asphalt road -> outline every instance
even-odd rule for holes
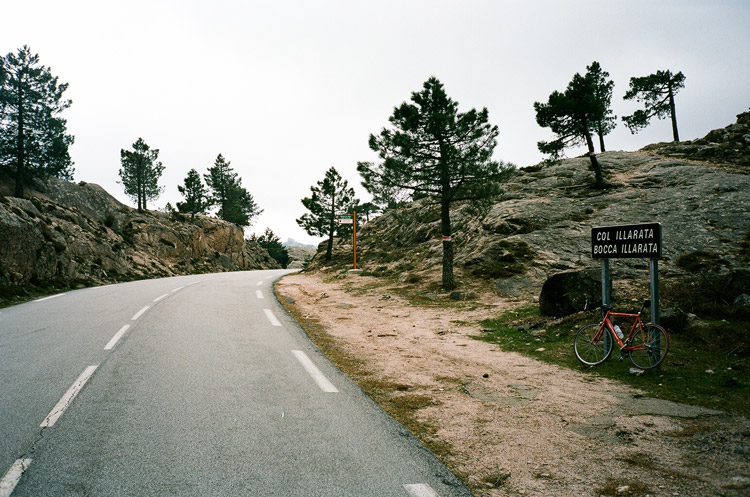
[[[466,488],[402,426],[383,412],[355,384],[330,364],[274,299],[271,283],[285,271],[251,271],[148,280],[75,291],[0,310],[0,496],[361,496],[442,497],[471,495]]]

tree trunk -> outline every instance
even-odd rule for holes
[[[590,133],[586,130],[585,136],[588,148],[588,153],[595,175],[595,188],[604,188],[604,182],[601,167],[596,157],[592,138]]]
[[[22,75],[19,75],[18,80],[18,116],[19,116],[17,140],[17,163],[15,185],[14,196],[18,198],[23,198],[24,193],[25,171],[25,152],[24,133],[25,121],[23,102],[23,90],[21,83]]]
[[[451,226],[449,208],[450,210],[450,201],[445,198],[441,199],[441,227],[443,254],[442,269],[442,287],[446,290],[451,290],[455,288],[455,282],[453,272],[453,251],[451,235]]]
[[[336,196],[332,195],[331,200],[331,216],[329,228],[329,235],[327,247],[326,252],[325,261],[330,261],[332,257],[332,249],[335,226],[336,213],[335,210],[335,197]]]
[[[605,148],[603,131],[601,125],[601,123],[598,127],[597,134],[598,134],[600,149],[600,153],[601,153],[605,152]]]
[[[672,89],[671,82],[668,87],[669,95],[669,100],[671,119],[672,123],[673,135],[673,142],[680,142],[678,131],[676,119],[675,105],[674,100],[674,95]]]
[[[137,200],[137,208],[138,212],[142,212],[143,200],[143,167],[142,162],[140,156],[137,156],[136,160],[136,164]],[[136,151],[136,155],[140,152]]]

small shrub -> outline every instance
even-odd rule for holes
[[[728,266],[727,262],[718,255],[712,252],[699,250],[679,256],[676,261],[677,267],[692,273],[698,273],[710,271],[716,271],[723,266]]]
[[[104,225],[111,229],[114,226],[115,222],[115,217],[113,213],[109,212],[106,216],[104,221]]]

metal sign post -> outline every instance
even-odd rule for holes
[[[353,269],[357,269],[356,254],[356,211],[353,211],[351,215],[338,215],[338,224],[353,224]]]
[[[602,260],[602,307],[611,306],[611,291],[610,258],[649,258],[649,263],[651,306],[651,322],[659,324],[660,316],[658,270],[658,260],[661,256],[662,246],[662,232],[660,223],[643,224],[592,228],[592,258]]]

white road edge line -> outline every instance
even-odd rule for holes
[[[263,309],[264,312],[266,316],[273,326],[282,326],[281,324],[275,316],[270,309]]]
[[[412,497],[439,497],[437,493],[427,484],[419,483],[421,484],[407,484],[403,485],[408,494]]]
[[[170,291],[173,293],[178,291],[184,288],[185,288],[185,286],[181,286],[177,288],[176,288]]]
[[[94,373],[98,366],[96,365],[92,365],[87,367],[63,396],[40,425],[41,428],[45,428],[53,426],[59,417],[63,414],[86,383]]]
[[[336,388],[323,374],[313,363],[303,351],[299,350],[292,350],[292,352],[304,368],[317,384],[323,392],[332,393],[339,393]]]
[[[134,321],[141,317],[143,313],[144,313],[151,307],[149,306],[145,306],[135,314],[131,319],[131,321]]]
[[[63,293],[62,293],[46,297],[34,300],[33,302],[40,302],[55,298],[65,295],[67,292]]]
[[[168,297],[169,294],[164,294],[160,296],[153,300],[153,302],[157,302],[167,297]]]
[[[116,344],[119,340],[129,328],[131,326],[126,324],[117,332],[107,344],[104,348],[104,350],[111,350]]]
[[[32,459],[28,458],[24,459],[17,459],[3,477],[0,481],[0,497],[10,497],[13,491],[20,480],[23,474],[28,468],[31,463]]]
[[[263,299],[264,297],[261,290],[256,290],[256,297],[259,299]]]

